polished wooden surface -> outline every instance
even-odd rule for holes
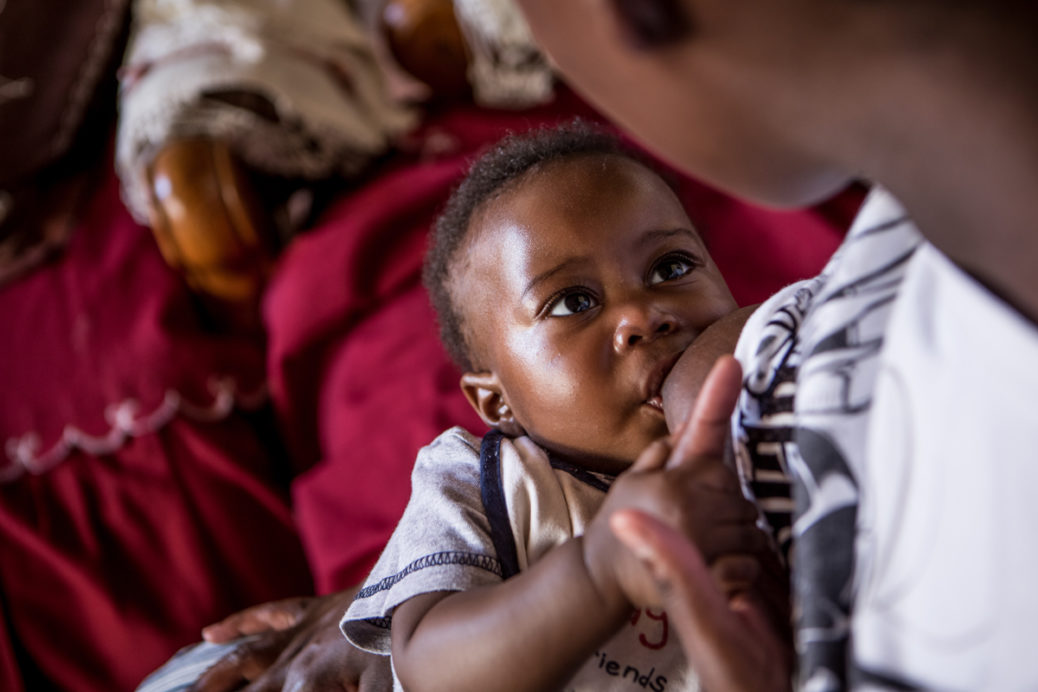
[[[270,206],[262,204],[249,170],[236,158],[228,145],[212,139],[175,139],[164,146],[147,170],[151,196],[150,221],[157,243],[168,264],[178,270],[212,318],[215,326],[222,329],[259,328],[259,302],[279,249]],[[468,64],[466,44],[454,15],[452,0],[389,0],[381,7],[379,28],[399,66],[430,87],[435,100],[452,100],[469,97],[470,91],[466,72]]]
[[[467,77],[468,57],[466,44],[455,16],[452,0],[388,0],[383,6],[380,16],[380,28],[395,59],[404,70],[431,88],[434,100],[447,100],[467,97],[471,91]]]
[[[217,319],[232,321],[227,325],[252,326],[258,322],[258,303],[276,256],[273,225],[267,212],[257,198],[246,170],[224,143],[209,139],[173,140],[161,150],[148,169],[151,197],[151,226],[158,245],[167,263],[181,272],[187,282]]]

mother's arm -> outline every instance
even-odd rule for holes
[[[289,599],[253,606],[204,629],[203,637],[211,643],[224,643],[248,635],[253,635],[216,663],[201,676],[192,689],[197,692],[224,692],[244,688],[252,692],[271,692],[284,689],[349,689],[364,692],[379,692],[392,690],[392,678],[388,656],[380,656],[353,647],[339,631],[339,622],[357,589],[349,589],[321,597]]]

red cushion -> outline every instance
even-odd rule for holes
[[[590,111],[565,92],[555,104],[532,112],[494,112],[462,107],[433,115],[409,146],[342,194],[312,230],[296,239],[284,256],[265,302],[270,341],[265,364],[262,345],[212,336],[202,329],[183,284],[161,261],[148,230],[134,225],[118,200],[116,180],[109,169],[70,245],[59,258],[0,290],[0,436],[7,456],[0,458],[0,689],[128,690],[181,645],[197,638],[200,626],[253,602],[309,591],[308,563],[322,592],[360,581],[388,536],[408,497],[410,468],[417,449],[451,424],[481,427],[457,388],[458,371],[446,360],[418,276],[428,227],[476,151],[504,133]],[[805,212],[777,213],[745,206],[685,178],[678,185],[738,300],[755,302],[789,281],[815,273],[838,243],[860,196],[850,191],[832,204]],[[290,455],[280,448],[273,420],[260,411],[224,410],[209,385],[214,376],[231,376],[245,395],[258,389],[266,374]],[[289,478],[303,468],[292,489],[294,515],[288,505]],[[71,426],[87,436],[63,437]]]

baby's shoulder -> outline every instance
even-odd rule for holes
[[[430,486],[441,487],[456,484],[479,484],[480,452],[482,439],[461,427],[455,426],[443,432],[418,452],[412,475],[412,484],[413,490],[421,486]]]
[[[473,434],[460,426],[455,426],[444,431],[431,442],[420,450],[419,455],[420,460],[424,457],[445,458],[456,458],[460,460],[474,457],[478,459],[480,452],[482,438]]]

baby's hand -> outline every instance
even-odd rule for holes
[[[619,593],[632,603],[640,605],[658,605],[661,600],[655,583],[640,560],[617,542],[609,527],[610,515],[619,510],[638,509],[656,517],[682,534],[697,545],[708,565],[722,556],[755,554],[768,548],[768,538],[756,525],[758,514],[756,507],[744,497],[735,474],[723,461],[731,408],[738,393],[742,374],[735,359],[727,358],[726,363],[716,369],[704,385],[704,394],[711,388],[721,388],[728,396],[703,396],[702,400],[706,405],[697,407],[680,433],[671,440],[660,440],[650,445],[631,468],[618,478],[584,537],[584,556],[592,580],[607,599]],[[746,569],[745,561],[736,572]]]

